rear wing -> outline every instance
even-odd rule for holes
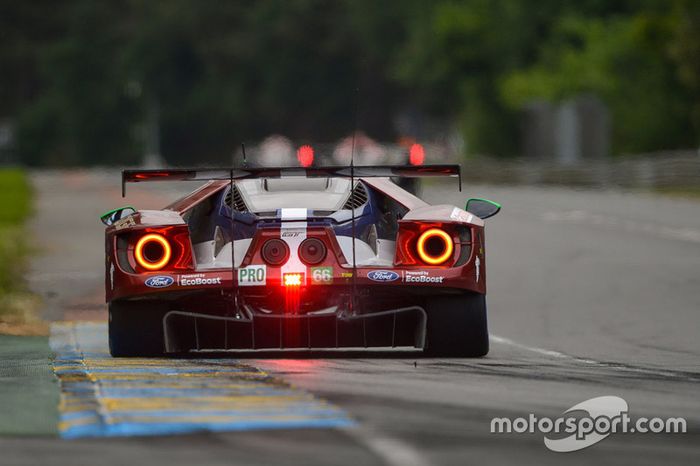
[[[343,166],[307,167],[279,167],[267,168],[263,167],[245,168],[188,169],[184,168],[144,170],[122,170],[122,198],[126,193],[126,183],[161,181],[187,181],[234,180],[261,178],[304,177],[312,178],[321,177],[357,178],[366,177],[395,177],[404,178],[427,177],[457,177],[459,181],[459,188],[461,192],[461,170],[459,165],[425,165],[419,166],[386,165],[382,166],[357,166],[353,167]]]

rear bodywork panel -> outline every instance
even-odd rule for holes
[[[395,185],[389,178],[359,178],[350,181],[344,178],[328,178],[325,186],[315,178],[313,190],[295,182],[266,179],[209,181],[199,189],[159,211],[140,211],[107,227],[105,237],[107,303],[156,302],[166,307],[162,317],[165,350],[169,352],[273,349],[423,347],[425,343],[426,301],[436,296],[469,292],[485,294],[484,221],[460,208],[446,205],[432,206]],[[173,247],[168,267],[155,271],[141,269],[134,257],[135,243],[146,234],[163,235]],[[417,260],[413,248],[416,236],[430,228],[446,232],[454,245],[445,264],[430,265]],[[267,263],[261,249],[272,239],[284,241],[289,255],[279,266]],[[326,255],[311,265],[300,257],[300,245],[310,237],[321,242]],[[290,274],[298,282],[293,286],[284,285]],[[325,197],[309,207],[314,195]]]

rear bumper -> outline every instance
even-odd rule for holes
[[[342,350],[375,350],[401,348],[419,350],[425,348],[427,317],[426,310],[418,305],[359,314],[352,314],[342,311],[319,314],[296,315],[255,313],[244,307],[232,317],[176,310],[167,312],[162,320],[165,348],[166,353],[262,351]]]
[[[302,292],[319,291],[333,287],[355,285],[359,287],[380,290],[400,287],[425,289],[431,292],[443,289],[457,289],[485,294],[486,290],[483,267],[478,273],[471,262],[463,267],[453,268],[427,267],[419,269],[413,268],[396,268],[364,267],[356,269],[357,277],[353,280],[353,268],[321,268],[308,267],[302,275]],[[258,295],[266,293],[282,293],[284,289],[282,277],[278,271],[269,270],[262,282],[256,282],[249,278],[240,281],[241,269],[236,269],[236,277],[231,269],[217,269],[186,273],[150,273],[136,274],[126,273],[118,269],[108,272],[106,280],[106,301],[152,295],[180,294],[201,291],[215,291],[239,293],[249,295]]]

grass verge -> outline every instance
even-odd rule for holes
[[[25,172],[19,168],[0,169],[0,333],[16,335],[41,335],[47,333],[47,325],[36,316],[40,299],[28,291],[25,278],[28,257],[30,250],[26,235],[25,223],[31,213],[32,191]]]
[[[47,337],[39,336],[22,336],[0,335],[0,436],[56,435],[58,423],[59,387],[49,362],[50,350]],[[11,464],[13,460],[7,459],[8,463],[0,460],[0,464]]]

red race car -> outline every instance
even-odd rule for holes
[[[496,214],[501,206],[485,199],[469,199],[465,210],[451,205],[430,205],[397,186],[391,178],[412,177],[460,177],[459,165],[427,165],[417,166],[210,169],[127,170],[122,173],[122,191],[129,182],[188,180],[207,181],[203,186],[161,210],[116,209],[104,214],[106,257],[106,300],[109,306],[109,343],[112,356],[150,356],[199,352],[240,351],[376,350],[403,348],[438,356],[482,356],[488,352],[484,219]]]

